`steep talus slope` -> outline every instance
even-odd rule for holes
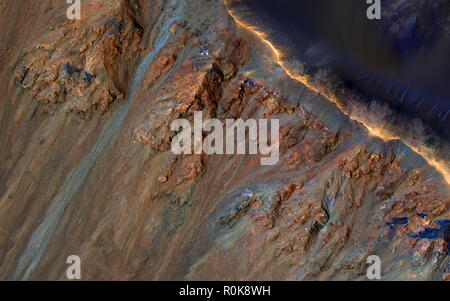
[[[145,0],[113,1],[83,1],[83,20],[69,21],[65,19],[66,6],[55,0],[38,2],[21,7],[14,1],[2,1],[3,13],[15,17],[10,25],[2,18],[1,52],[0,163],[0,279],[65,279],[66,257],[75,253],[82,259],[82,276],[84,280],[185,279],[205,280],[252,279],[277,280],[330,279],[365,279],[367,256],[381,256],[384,279],[444,279],[449,277],[448,256],[448,230],[441,221],[449,220],[449,188],[443,177],[422,158],[398,140],[386,141],[371,136],[364,126],[350,119],[328,100],[287,75],[274,61],[271,49],[251,32],[238,27],[222,1],[149,1]],[[193,121],[194,111],[203,111],[203,118],[278,118],[280,122],[280,162],[273,166],[260,166],[261,155],[174,155],[169,148],[175,133],[170,131],[171,122],[179,117]],[[442,229],[440,237],[416,237],[427,228]],[[11,27],[25,28],[22,32],[14,32]]]

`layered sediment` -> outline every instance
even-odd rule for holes
[[[0,115],[0,279],[66,280],[67,256],[80,255],[83,280],[362,280],[366,279],[367,256],[380,255],[383,280],[416,279],[449,279],[448,228],[450,191],[444,175],[411,147],[397,139],[381,139],[331,101],[327,93],[335,83],[324,73],[314,73],[314,88],[289,75],[274,57],[273,49],[254,32],[238,24],[222,0],[150,1],[144,0],[82,1],[82,20],[66,20],[66,3],[57,0],[22,4],[17,1],[2,1],[1,8]],[[170,130],[172,121],[181,118],[193,121],[194,111],[202,111],[204,119],[275,118],[280,119],[280,161],[275,166],[260,166],[260,155],[175,155],[169,148],[175,133]],[[352,95],[347,95],[346,108],[352,107]]]

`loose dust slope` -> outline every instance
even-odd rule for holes
[[[85,1],[83,21],[66,21],[65,6],[54,0],[20,8],[13,0],[4,2],[15,26],[31,25],[22,33],[13,33],[3,20],[2,50],[0,193],[0,279],[65,280],[66,257],[73,254],[81,256],[83,280],[181,279],[228,280],[365,279],[368,255],[381,256],[383,279],[444,279],[449,277],[448,249],[449,189],[441,175],[416,154],[398,141],[386,142],[368,135],[363,126],[347,118],[335,105],[288,76],[276,63],[271,49],[250,31],[237,27],[222,1]],[[194,111],[202,110],[204,118],[280,118],[280,162],[274,166],[260,166],[260,157],[247,155],[219,156],[193,155],[174,156],[170,150],[170,123],[177,118],[193,119]],[[91,83],[65,69],[68,60],[75,67],[96,75]]]

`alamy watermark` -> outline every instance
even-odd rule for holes
[[[368,19],[370,20],[374,20],[375,19],[380,20],[381,18],[381,0],[366,0],[366,3],[370,5],[367,10],[366,14]]]
[[[68,4],[71,4],[68,8],[66,12],[66,15],[68,19],[73,20],[75,19],[80,20],[81,18],[81,0],[66,0],[67,5]]]
[[[71,255],[67,257],[66,263],[71,265],[66,269],[66,277],[70,280],[77,280],[81,279],[81,261],[79,256],[75,255]]]
[[[172,122],[171,130],[178,133],[172,140],[171,149],[174,154],[222,154],[249,154],[254,155],[258,154],[258,150],[261,155],[269,155],[266,157],[262,157],[260,161],[262,165],[276,165],[279,159],[279,119],[261,119],[257,120],[253,119],[248,119],[244,121],[243,119],[226,119],[224,124],[218,119],[211,119],[203,121],[201,110],[194,112],[194,125],[193,130],[190,122],[186,119],[177,119]],[[203,131],[212,132],[203,139]],[[269,122],[270,120],[270,146],[268,141]]]
[[[381,279],[381,261],[379,256],[375,255],[370,255],[367,259],[366,263],[370,265],[367,270],[366,275],[369,280],[373,280],[377,279],[377,280]]]

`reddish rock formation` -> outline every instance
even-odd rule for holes
[[[366,279],[367,256],[377,255],[381,257],[383,279],[448,279],[448,234],[431,239],[415,236],[427,228],[439,228],[438,220],[450,220],[448,184],[442,174],[409,147],[398,140],[384,141],[371,135],[362,124],[350,119],[335,104],[287,74],[274,59],[272,49],[251,31],[238,27],[222,0],[156,1],[145,0],[83,1],[82,20],[67,21],[65,1],[40,1],[32,3],[8,0],[2,2],[1,37],[0,173],[0,279],[66,280],[66,258],[74,253],[82,259],[82,278],[87,280],[243,280]],[[280,119],[280,162],[273,166],[260,166],[260,155],[174,155],[169,148],[175,133],[169,129],[173,120],[183,118],[193,121],[194,111],[202,111],[205,119],[276,118]],[[333,82],[324,76],[321,88]]]

